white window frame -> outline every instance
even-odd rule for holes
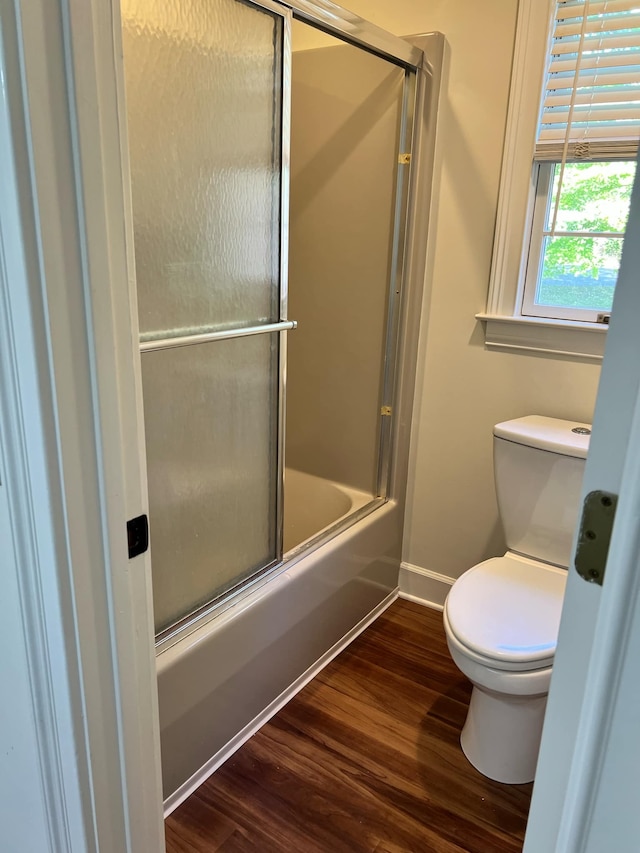
[[[556,319],[523,315],[521,309],[529,253],[527,244],[530,237],[535,209],[537,168],[532,169],[540,107],[540,95],[545,77],[547,52],[554,18],[555,0],[520,0],[519,4],[509,102],[488,298],[486,310],[475,316],[485,324],[485,340],[488,348],[533,351],[600,361],[603,355],[607,328],[605,324],[562,318]]]
[[[595,309],[581,308],[569,308],[540,304],[535,301],[541,270],[544,260],[543,246],[545,234],[545,224],[548,220],[552,199],[552,188],[554,171],[558,161],[535,161],[533,168],[533,183],[535,187],[530,231],[527,239],[528,249],[520,310],[521,316],[595,323],[608,323],[609,313]],[[598,236],[598,232],[594,232],[594,236]]]

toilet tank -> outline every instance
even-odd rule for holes
[[[516,553],[566,568],[569,563],[574,532],[578,519],[583,471],[589,443],[590,425],[540,416],[529,416],[497,424],[494,428],[494,465],[497,499],[508,548]]]

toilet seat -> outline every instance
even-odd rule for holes
[[[556,645],[567,571],[513,554],[507,553],[504,557],[490,559],[474,566],[462,575],[454,584],[445,603],[445,627],[466,655],[477,662],[496,669],[515,672],[536,670],[552,666]]]

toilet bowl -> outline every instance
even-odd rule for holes
[[[484,775],[497,781],[513,784],[529,782],[534,778],[567,573],[562,570],[507,552],[503,558],[494,558],[472,567],[456,582],[445,604],[443,616],[448,647],[455,664],[474,686],[467,718],[461,736],[461,746],[469,761]]]
[[[512,784],[530,782],[534,779],[551,676],[574,530],[576,525],[584,463],[588,447],[589,425],[538,416],[528,416],[494,426],[494,467],[498,505],[509,550],[501,557],[495,557],[471,567],[455,581],[445,602],[443,618],[447,642],[453,661],[473,685],[469,709],[460,740],[464,754],[482,774],[497,781]]]

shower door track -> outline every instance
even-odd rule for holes
[[[156,636],[156,653],[160,654],[173,646],[193,630],[197,629],[235,605],[240,594],[248,595],[256,591],[282,572],[291,567],[310,552],[326,544],[387,503],[387,498],[374,497],[371,501],[345,518],[327,527],[311,539],[285,553],[282,558],[267,565],[236,587],[226,591],[208,603],[167,628]]]
[[[292,9],[294,17],[342,40],[364,49],[394,63],[415,71],[419,68],[423,58],[423,51],[406,41],[376,26],[343,8],[332,3],[313,2],[315,0],[281,0],[282,4]]]

